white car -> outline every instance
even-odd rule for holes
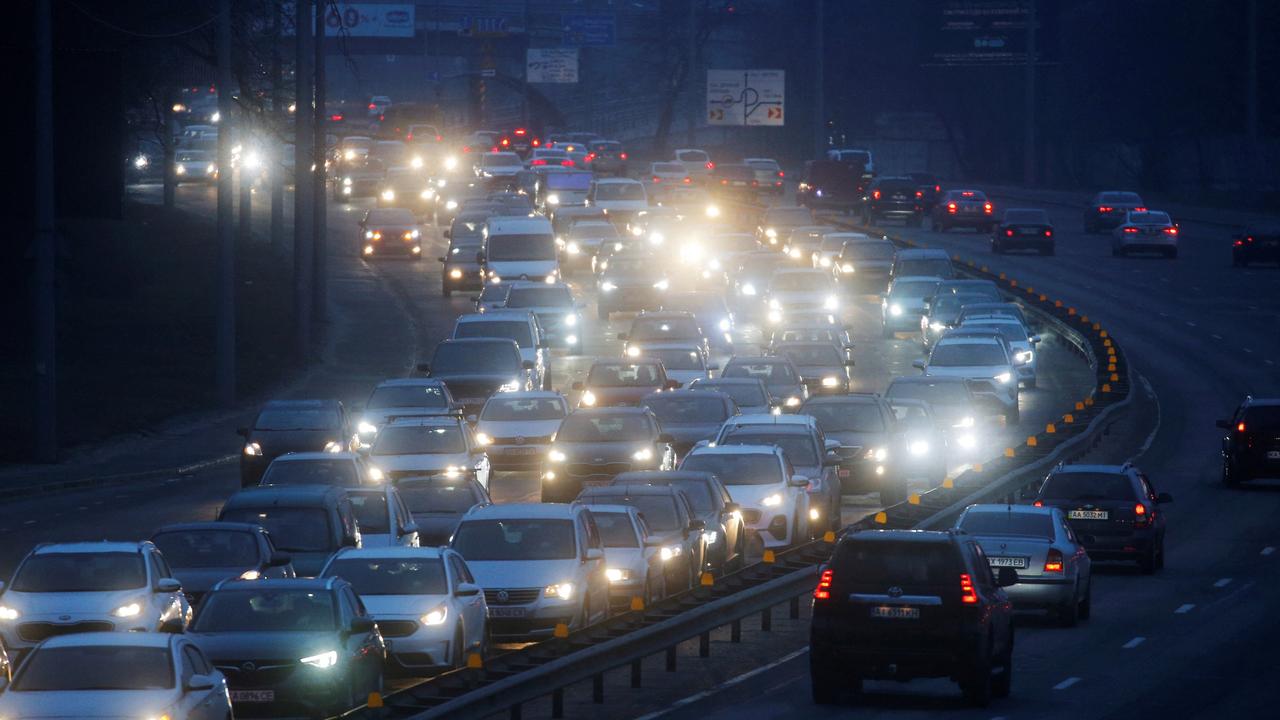
[[[193,182],[210,183],[217,179],[217,169],[216,158],[212,153],[202,150],[178,150],[175,157],[175,182],[179,184]]]
[[[571,167],[576,164],[569,156],[568,152],[562,149],[542,147],[533,149],[527,164],[530,167],[541,167],[548,166]]]
[[[361,534],[361,548],[408,547],[418,547],[420,543],[418,528],[408,507],[395,486],[390,484],[379,487],[348,489],[347,494]]]
[[[488,458],[470,426],[458,417],[422,417],[396,420],[382,429],[371,449],[369,474],[374,478],[394,482],[402,478],[436,476],[450,478],[473,477],[487,490],[489,486],[491,472]]]
[[[649,184],[651,190],[656,193],[660,193],[667,187],[691,184],[692,179],[684,164],[680,162],[665,161],[650,163]]]
[[[154,544],[145,542],[80,542],[41,545],[32,550],[20,563],[9,584],[0,584],[0,636],[6,649],[22,651],[32,648],[46,638],[73,632],[124,631],[131,632],[182,631],[189,623],[192,611],[179,583]]]
[[[711,175],[714,165],[706,151],[698,149],[676,149],[674,155],[675,161],[681,164],[693,183],[705,184]]]
[[[769,314],[768,319],[772,322],[779,322],[784,318],[797,313],[818,311],[831,313],[839,310],[839,297],[833,273],[829,270],[813,269],[783,269],[774,272],[770,279],[766,299]]]
[[[453,534],[451,547],[463,556],[486,596],[491,638],[505,640],[552,636],[557,624],[565,624],[571,632],[606,618],[609,612],[609,588],[603,544],[589,509],[585,505],[556,503],[511,503],[471,508]]]
[[[873,242],[872,238],[864,233],[852,232],[830,232],[824,233],[818,247],[811,254],[813,267],[824,269],[832,268],[841,254],[846,243]]]
[[[588,207],[603,209],[613,223],[622,225],[641,212],[646,211],[649,207],[648,197],[644,186],[639,180],[621,178],[596,179],[588,194]]]
[[[926,377],[960,377],[966,379],[975,394],[991,397],[999,402],[1007,423],[1016,423],[1020,419],[1018,374],[1008,344],[999,333],[976,333],[972,331],[953,331],[946,334],[935,343],[927,361],[915,360],[912,365],[923,370]]]
[[[762,193],[767,192],[780,195],[784,194],[784,180],[785,174],[776,160],[769,158],[745,158],[743,162],[752,169],[759,188]]]
[[[774,445],[696,446],[682,461],[679,470],[711,472],[721,478],[733,501],[739,505],[749,534],[759,539],[764,548],[782,548],[807,541],[809,532],[810,500],[808,492],[809,478],[788,473],[789,466],[781,449]]]
[[[1112,232],[1112,256],[1123,256],[1135,251],[1159,252],[1170,258],[1176,258],[1178,254],[1178,241],[1179,229],[1166,212],[1146,210],[1142,212],[1131,210],[1126,212],[1124,220]]]
[[[498,470],[538,470],[556,432],[569,411],[567,400],[559,393],[551,391],[525,391],[494,394],[488,399],[475,421],[476,439],[485,449],[494,468]]]
[[[942,279],[935,276],[903,276],[893,279],[881,301],[883,337],[892,338],[900,331],[916,331],[920,326],[920,322],[926,311],[926,299],[932,297]]]
[[[667,596],[663,561],[661,552],[662,540],[651,535],[639,511],[632,505],[600,505],[591,505],[590,510],[603,541],[606,564],[606,575],[609,581],[611,606],[617,611],[629,611],[633,597],[641,597],[647,606]]]
[[[977,317],[963,321],[960,326],[961,330],[978,329],[996,329],[1004,336],[1010,347],[1019,380],[1025,388],[1035,388],[1037,381],[1037,354],[1034,347],[1042,340],[1039,335],[1031,333],[1023,323],[1014,317],[999,316]]]
[[[325,566],[319,577],[340,577],[350,582],[368,612],[375,620],[387,646],[387,660],[403,670],[423,674],[430,671],[452,669],[465,666],[468,653],[487,653],[487,608],[484,595],[461,555],[447,548],[395,548],[355,549],[347,548],[336,553]]]
[[[486,152],[479,156],[475,172],[478,177],[487,178],[512,178],[518,173],[525,169],[522,161],[519,155],[513,152]]]
[[[167,718],[171,720],[221,720],[233,716],[226,680],[196,645],[181,635],[149,632],[127,633],[92,632],[53,637],[31,651],[0,698],[0,718]]]
[[[582,304],[574,298],[571,286],[562,282],[550,284],[527,281],[517,281],[512,283],[504,304],[505,309],[527,311],[535,315],[542,341],[551,347],[565,347],[570,354],[581,354]],[[613,230],[612,226],[606,223],[599,223]]]

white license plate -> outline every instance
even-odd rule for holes
[[[915,620],[919,619],[920,615],[919,608],[913,607],[885,606],[876,606],[871,608],[871,616],[877,618],[892,619]]]
[[[1270,460],[1280,460],[1280,451],[1276,451],[1267,451],[1267,458]]]
[[[515,447],[513,448],[509,448],[503,451],[505,454],[518,455],[531,455],[538,452],[539,448],[535,447]]]
[[[1039,234],[1039,231],[1034,229],[1024,228],[1019,231],[1019,235],[1030,236],[1034,236]]]
[[[989,556],[989,562],[992,567],[1000,567],[1023,568],[1027,568],[1027,558],[1021,557]]]
[[[523,607],[496,607],[490,606],[488,609],[488,616],[498,618],[523,618],[527,616],[527,608]]]
[[[1109,517],[1109,512],[1104,510],[1070,510],[1068,514],[1069,519],[1098,520],[1107,520]]]
[[[273,690],[229,690],[230,699],[233,703],[240,702],[258,702],[263,703],[274,702],[275,696]]]

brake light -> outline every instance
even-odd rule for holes
[[[1044,236],[1047,237],[1052,237],[1053,233],[1051,232],[1053,231],[1048,229],[1044,231]]]
[[[510,145],[510,141],[508,138],[502,138],[500,142],[501,146],[505,147]]]
[[[1061,551],[1055,548],[1051,548],[1048,552],[1044,565],[1043,572],[1048,573],[1059,573],[1063,572],[1063,556]]]
[[[1134,212],[1146,212],[1147,208],[1143,207],[1139,206],[1141,207],[1137,207],[1133,208]]]
[[[438,142],[442,141],[442,135],[439,135],[439,134],[435,136],[435,140]]]
[[[715,169],[715,165],[713,161],[708,161],[705,165],[706,169],[711,170]]]
[[[721,179],[721,181],[720,181],[722,185],[726,185],[728,184],[728,180],[726,179]]]
[[[566,159],[561,161],[561,166],[571,167],[576,165],[574,160],[570,159]]]
[[[1238,432],[1243,433],[1246,431],[1246,425],[1243,421],[1238,424],[1236,428]]]
[[[1108,206],[1099,206],[1096,210],[1100,213],[1108,213],[1113,211],[1113,208]]]
[[[936,192],[940,192],[940,185],[935,185],[934,187],[934,191]]]
[[[873,199],[877,200],[881,198],[881,191],[877,190],[875,190],[872,194]]]
[[[660,182],[661,181],[660,177],[656,176],[652,176],[652,182],[656,184]]]
[[[691,184],[691,178],[687,176],[683,178],[682,182],[686,184]]]
[[[530,166],[539,166],[546,165],[546,160],[542,158],[538,158],[530,161]]]
[[[986,202],[983,207],[984,209],[984,213],[989,214],[993,213],[993,206],[990,202]]]
[[[596,156],[595,153],[588,153],[585,157],[585,162],[590,162],[594,160]]]
[[[757,180],[752,180],[752,186],[754,187],[758,187],[759,183]]]
[[[963,572],[960,576],[961,598],[962,604],[978,604],[978,599],[970,575]]]
[[[1012,229],[1006,229],[1005,233],[1007,237],[1011,237],[1015,234],[1014,233]]]
[[[336,122],[340,122],[344,119],[342,114],[333,114],[330,116],[330,120]]]
[[[781,171],[781,170],[777,172],[777,177],[782,178],[786,177],[784,171]]]
[[[376,104],[374,103],[369,103],[367,109],[370,110],[375,110],[376,108]]]
[[[1140,502],[1135,504],[1134,509],[1135,516],[1134,525],[1136,527],[1144,527],[1150,524],[1151,520],[1151,517],[1144,503]]]
[[[823,600],[830,599],[830,590],[833,580],[833,572],[830,568],[822,572],[819,583],[815,589],[813,596],[815,600]]]
[[[1034,507],[1043,507],[1043,502],[1039,500],[1035,500],[1033,504]]]
[[[461,150],[464,153],[468,153],[472,151],[472,148],[469,146],[463,146]]]
[[[1135,234],[1141,231],[1137,228],[1132,226],[1123,228],[1123,232],[1127,234]]]
[[[975,194],[971,191],[962,191],[961,195],[964,197],[973,197]]]
[[[521,136],[525,135],[527,131],[523,128],[519,128],[515,129],[514,134]]]
[[[1176,236],[1178,233],[1178,229],[1175,227],[1167,227],[1163,229],[1163,233]]]
[[[1239,247],[1244,245],[1244,242],[1240,240],[1235,240],[1233,244],[1234,247]]]
[[[628,154],[624,152],[620,154],[620,159],[623,160],[627,160],[628,158]]]
[[[535,138],[536,139],[533,139],[531,143],[533,147],[537,147],[541,145],[541,141],[539,139]]]
[[[954,202],[949,202],[947,205],[947,209],[949,213],[954,214],[957,212],[957,204]]]
[[[915,196],[918,200],[919,199],[923,198],[923,192],[918,190],[915,192]]]

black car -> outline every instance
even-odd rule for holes
[[[264,405],[250,426],[238,428],[237,433],[245,440],[240,455],[240,474],[242,488],[257,485],[267,466],[278,456],[293,452],[336,452],[356,449],[355,431],[342,403],[336,400],[274,400]]]
[[[1232,265],[1238,267],[1252,264],[1256,262],[1280,262],[1280,227],[1254,227],[1244,229],[1233,237],[1232,250]]]
[[[376,206],[385,208],[394,207],[407,208],[419,215],[424,214],[434,206],[434,196],[435,190],[422,172],[411,168],[397,168],[389,169],[377,188]]]
[[[226,579],[250,579],[293,578],[295,574],[289,554],[277,550],[266,530],[258,524],[230,522],[195,522],[162,526],[151,535],[150,541],[158,547],[193,608],[197,607],[204,594],[219,581]]]
[[[444,231],[445,237],[449,239],[449,245],[444,256],[437,258],[443,265],[441,276],[441,289],[443,297],[450,297],[455,290],[483,290],[482,264],[479,259],[485,250],[484,241],[485,237],[484,224],[487,217],[484,213],[469,212],[455,218],[450,227]]]
[[[1156,493],[1146,475],[1134,465],[1127,463],[1123,465],[1059,465],[1046,477],[1035,498],[1034,505],[1056,507],[1063,511],[1092,560],[1136,561],[1143,573],[1150,574],[1164,566],[1166,518],[1159,506],[1174,500],[1168,493]]]
[[[589,370],[585,382],[575,381],[571,386],[574,391],[581,391],[579,407],[591,408],[640,406],[643,399],[652,393],[677,389],[681,383],[668,379],[662,363],[656,359],[641,358],[636,360],[596,361]]]
[[[748,378],[761,380],[765,385],[774,404],[782,408],[782,412],[794,413],[808,396],[808,389],[801,380],[798,370],[786,356],[733,356],[727,361],[721,374],[721,379]]]
[[[368,211],[359,223],[360,235],[359,243],[361,256],[367,258],[391,255],[403,255],[415,260],[420,259],[422,250],[422,238],[420,224],[412,212],[405,208],[375,208]]]
[[[1222,441],[1222,478],[1225,485],[1232,486],[1258,478],[1280,478],[1280,398],[1267,399],[1247,397],[1228,420],[1219,420],[1216,425],[1229,431]]]
[[[916,186],[915,196],[924,206],[926,210],[930,210],[937,201],[941,194],[941,187],[940,180],[934,175],[929,173],[918,172],[906,174]]]
[[[495,338],[450,338],[438,343],[430,363],[419,364],[418,370],[433,378],[442,380],[457,403],[462,406],[464,415],[477,414],[490,396],[499,391],[533,390],[530,372],[534,362],[522,360],[519,346],[514,340]]]
[[[873,240],[871,241],[846,242],[833,262],[838,277],[842,285],[877,294],[886,292],[897,249],[893,243],[887,240]]]
[[[849,212],[860,206],[866,185],[863,177],[861,168],[851,164],[827,160],[817,160],[806,163],[804,177],[797,187],[796,202],[807,207],[833,209]]]
[[[935,294],[927,304],[925,313],[921,318],[921,338],[924,349],[929,350],[938,339],[951,329],[958,326],[958,318],[963,306],[989,302],[989,298],[983,295],[966,291]]]
[[[814,591],[809,654],[812,694],[816,704],[833,704],[843,691],[860,693],[864,679],[910,680],[929,676],[956,679],[967,701],[985,707],[992,697],[1007,697],[1012,679],[1014,634],[1012,605],[1003,588],[1017,583],[1017,570],[1003,566],[996,576],[978,542],[962,531],[862,530],[842,536]]]
[[[613,485],[633,485],[644,484],[676,487],[684,491],[696,517],[704,522],[703,539],[706,546],[704,569],[719,575],[740,569],[745,561],[746,539],[745,523],[739,507],[717,475],[710,472],[683,470],[668,471],[649,471],[625,473],[614,478]]]
[[[992,229],[996,223],[993,204],[982,191],[966,189],[947,190],[941,197],[931,210],[931,225],[935,231],[946,232],[957,227],[969,227],[979,231]]]
[[[864,198],[863,219],[865,223],[870,224],[884,219],[901,220],[908,226],[919,227],[923,221],[925,206],[915,180],[906,176],[899,177],[879,177],[872,181]]]
[[[1034,250],[1044,255],[1055,255],[1054,229],[1047,213],[1041,209],[1019,209],[1006,209],[999,224],[994,227],[991,240],[991,252],[998,254],[1012,250]]]
[[[686,389],[656,392],[646,395],[640,402],[641,406],[649,408],[657,418],[663,430],[673,438],[673,447],[678,457],[682,456],[700,441],[712,439],[725,420],[739,412],[734,400],[722,392]]]
[[[447,545],[463,516],[473,507],[492,504],[487,490],[472,476],[468,477],[449,478],[442,475],[397,478],[394,482],[395,486],[418,528],[419,545],[423,547],[435,547]]]
[[[854,365],[853,357],[845,351],[842,346],[833,342],[816,341],[818,342],[781,342],[772,348],[773,354],[788,358],[800,375],[800,379],[810,397],[822,394],[842,394],[849,391],[851,380],[848,368]]]
[[[662,261],[647,252],[624,252],[612,255],[596,264],[599,293],[597,303],[599,320],[608,320],[611,313],[626,311],[657,310],[669,286]]]
[[[673,438],[662,431],[657,419],[648,408],[615,407],[575,410],[563,420],[553,440],[542,476],[542,502],[570,502],[587,486],[608,484],[616,475],[633,470],[669,470],[675,465],[675,454],[671,446]]]
[[[900,470],[900,459],[910,452],[891,408],[881,396],[871,393],[852,393],[844,395],[812,397],[803,404],[799,413],[813,416],[828,440],[836,440],[840,445],[836,450],[841,459],[837,473],[840,480],[842,494],[878,491],[881,505],[887,506],[905,501],[907,496],[907,475]],[[936,448],[939,454],[944,448]]]
[[[759,182],[756,178],[754,169],[744,164],[719,164],[714,168],[710,182],[710,190],[715,197],[726,200],[732,200],[752,202],[758,197],[759,187]]]
[[[1085,209],[1083,222],[1084,232],[1090,234],[1113,229],[1124,222],[1130,210],[1140,212],[1145,211],[1145,204],[1138,194],[1125,191],[1104,191],[1096,194]]]
[[[332,486],[313,485],[248,488],[231,496],[219,512],[217,521],[260,525],[269,533],[277,549],[289,553],[296,573],[304,577],[314,577],[323,567],[330,555],[342,547],[357,547],[360,543],[357,521],[346,489]]]

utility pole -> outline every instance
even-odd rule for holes
[[[311,355],[311,288],[312,272],[314,178],[313,163],[313,131],[314,117],[312,61],[314,49],[312,43],[312,3],[308,0],[295,3],[295,55],[296,109],[294,114],[295,130],[295,206],[293,227],[294,231],[294,304],[295,338],[299,360],[305,364]]]
[[[532,31],[530,25],[530,0],[524,0],[523,9],[526,49],[521,76],[522,80],[522,102],[521,106],[522,116],[522,125],[526,128],[530,128],[530,99],[528,73],[528,60],[529,52],[532,46]]]
[[[1036,43],[1037,17],[1036,8],[1037,0],[1027,0],[1027,24],[1024,102],[1024,172],[1023,182],[1026,187],[1034,187],[1036,183],[1036,71],[1037,54]]]
[[[219,403],[233,405],[236,393],[235,299],[233,213],[234,174],[231,159],[232,135],[240,124],[235,118],[232,100],[231,41],[231,0],[219,0],[216,34],[218,111],[222,120],[218,136],[217,231],[217,286],[215,296],[215,381]]]
[[[325,165],[327,145],[327,135],[325,45],[326,10],[328,0],[316,0],[314,71],[315,101],[315,148],[314,161],[316,167],[314,185],[313,230],[314,246],[313,257],[312,310],[314,333],[317,337],[323,334],[327,305],[327,204],[326,200],[327,176]]]
[[[35,447],[37,460],[49,463],[57,461],[56,362],[56,248],[52,86],[53,82],[51,0],[38,0],[36,7],[36,45],[35,230],[36,283],[35,354],[36,396],[35,401]]]
[[[1247,90],[1247,134],[1250,146],[1251,152],[1256,153],[1258,146],[1259,137],[1257,60],[1258,54],[1257,11],[1257,0],[1249,0],[1248,9],[1248,51]]]
[[[816,4],[815,31],[814,41],[815,49],[815,139],[815,157],[820,158],[824,155],[826,148],[825,87],[825,0],[815,0]]]
[[[274,155],[270,167],[270,242],[273,253],[278,253],[282,250],[284,242],[283,218],[284,214],[284,181],[283,148],[288,116],[286,105],[283,100],[282,58],[280,48],[282,31],[281,0],[272,0],[272,55],[270,68],[272,89],[272,112],[275,129]]]
[[[696,75],[697,0],[689,0],[687,64],[688,112],[688,147],[697,147],[696,128],[701,112],[698,101],[699,95],[698,90],[699,80]]]
[[[174,208],[176,187],[174,135],[175,125],[173,107],[177,99],[171,86],[164,90],[162,101],[161,143],[162,147],[162,198],[163,206],[167,208]]]
[[[248,125],[247,118],[242,115],[239,119],[239,130],[238,135],[240,139],[241,151],[239,174],[239,207],[237,241],[243,244],[247,243],[251,240],[252,224],[252,194],[253,172],[250,160],[250,146],[251,135],[248,131]]]

